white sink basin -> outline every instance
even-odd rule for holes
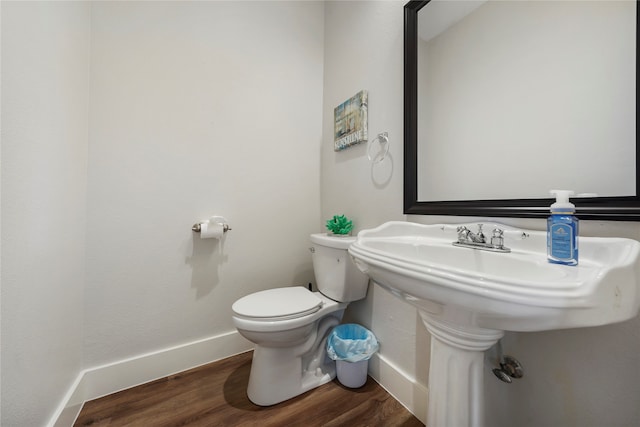
[[[500,224],[484,223],[484,229],[491,233],[495,227],[504,230],[504,245],[512,250],[507,254],[451,245],[458,237],[455,225],[423,225],[406,222],[389,222],[373,229],[361,231],[349,251],[356,265],[376,283],[416,307],[432,338],[429,374],[429,396],[427,422],[428,427],[480,427],[484,423],[483,401],[484,351],[492,347],[507,331],[535,331],[594,326],[624,321],[637,315],[640,296],[640,244],[633,239],[579,237],[579,266],[568,266],[548,263],[546,257],[546,233],[541,231],[520,230]],[[468,229],[477,230],[477,224],[464,224]]]
[[[627,320],[637,315],[640,297],[640,243],[632,239],[579,237],[580,260],[578,266],[568,266],[548,263],[546,257],[546,232],[540,231],[521,230],[500,224],[484,223],[484,230],[491,230],[497,227],[505,230],[505,245],[511,248],[511,253],[499,253],[453,246],[452,242],[458,238],[453,225],[424,225],[406,222],[388,222],[374,229],[361,231],[349,251],[358,267],[374,281],[432,316],[470,326],[499,330],[520,331],[535,331],[600,325]],[[468,228],[476,230],[477,225],[465,224]],[[520,238],[523,231],[529,236]]]

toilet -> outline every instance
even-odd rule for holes
[[[240,334],[255,344],[247,392],[249,399],[259,406],[269,406],[282,402],[333,380],[336,374],[335,362],[326,356],[326,339],[332,328],[340,323],[345,309],[349,302],[365,299],[368,287],[368,277],[358,270],[349,257],[347,250],[350,244],[355,241],[355,237],[347,236],[341,237],[318,233],[311,235],[311,252],[318,293],[301,286],[278,288],[257,292],[240,298],[232,306],[234,324]]]

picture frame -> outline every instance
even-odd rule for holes
[[[362,90],[336,107],[334,110],[334,151],[341,151],[354,145],[368,140],[368,136],[367,110],[368,108],[368,90]]]

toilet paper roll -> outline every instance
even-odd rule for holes
[[[213,238],[218,239],[222,237],[224,233],[224,229],[223,224],[207,222],[203,222],[201,225],[201,229],[200,234],[201,239],[208,239]]]

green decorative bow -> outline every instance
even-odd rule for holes
[[[353,227],[352,221],[347,218],[343,215],[337,216],[339,215],[334,215],[332,219],[326,221],[326,228],[334,234],[339,235],[346,235],[350,233]]]

